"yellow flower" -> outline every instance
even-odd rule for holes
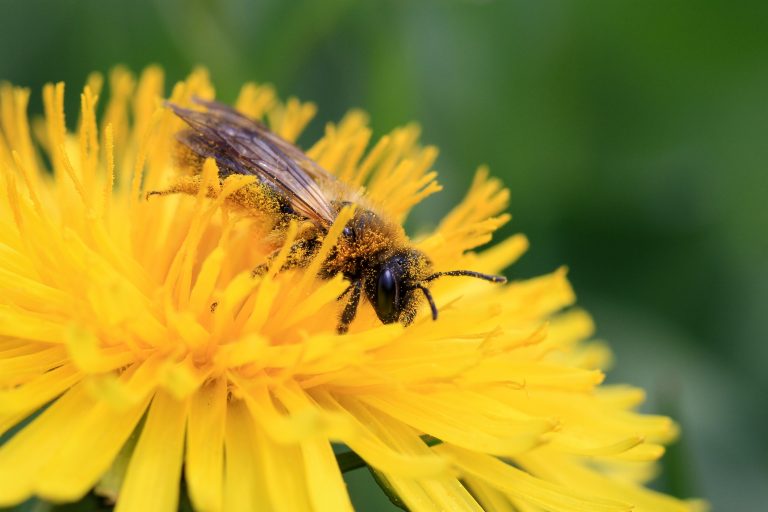
[[[146,191],[166,189],[174,179],[174,134],[183,123],[163,106],[163,73],[151,67],[137,80],[120,68],[109,76],[110,94],[98,126],[95,112],[103,80],[94,74],[81,95],[82,109],[75,134],[66,131],[63,83],[44,87],[45,119],[29,124],[26,113],[29,91],[2,85],[0,97],[0,434],[16,429],[0,449],[0,506],[14,505],[35,495],[58,503],[77,500],[92,489],[116,499],[118,510],[176,510],[182,470],[191,501],[196,510],[350,510],[350,501],[331,443],[342,443],[359,455],[411,510],[685,511],[701,507],[646,489],[643,484],[677,429],[671,419],[632,412],[644,394],[628,386],[600,386],[609,354],[605,345],[583,342],[593,329],[587,313],[569,307],[575,298],[563,271],[503,286],[460,277],[437,281],[432,290],[441,314],[436,322],[423,310],[411,326],[380,324],[370,304],[362,304],[348,335],[335,334],[344,279],[316,279],[322,253],[306,268],[251,277],[250,270],[264,262],[277,243],[264,220],[242,212],[225,199],[249,183],[245,176],[233,176],[219,183],[215,163],[205,163],[202,180],[218,190],[215,198],[179,194],[145,199]],[[440,189],[430,168],[437,150],[417,145],[418,129],[411,125],[396,130],[367,149],[371,133],[363,113],[354,111],[327,129],[308,155],[354,187],[366,186],[368,197],[398,223],[424,197]],[[527,249],[524,236],[514,236],[482,252],[469,252],[490,240],[492,232],[506,221],[507,191],[481,169],[465,199],[432,232],[413,241],[441,269],[469,268],[487,272],[501,272]],[[273,131],[294,141],[314,113],[314,106],[293,99],[281,104],[271,88],[249,84],[243,88],[236,107],[256,119],[265,116]],[[203,71],[174,86],[170,100],[185,105],[193,95],[211,99],[214,93]],[[345,219],[338,218],[322,249],[329,251]]]

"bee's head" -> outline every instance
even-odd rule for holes
[[[431,263],[421,252],[411,249],[407,249],[390,254],[385,257],[379,266],[371,268],[365,280],[365,294],[373,306],[379,319],[384,323],[393,323],[399,321],[407,325],[415,318],[418,302],[415,293],[421,281],[431,273]]]
[[[431,261],[422,253],[414,249],[407,249],[387,256],[380,265],[372,268],[365,280],[365,293],[374,308],[379,319],[385,324],[399,322],[408,326],[416,316],[419,302],[419,294],[423,294],[430,306],[433,320],[437,319],[438,313],[437,308],[426,284],[442,276],[469,276],[493,282],[503,283],[507,280],[502,276],[489,275],[467,270],[459,270],[443,272],[433,272]]]

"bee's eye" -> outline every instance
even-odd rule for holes
[[[386,323],[391,323],[397,320],[396,304],[398,297],[398,284],[392,270],[384,268],[379,275],[376,299],[376,311],[380,319]]]

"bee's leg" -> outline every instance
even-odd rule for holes
[[[340,298],[345,296],[347,292],[351,289],[350,297],[341,315],[339,324],[337,327],[337,331],[339,334],[343,334],[347,332],[349,326],[354,319],[356,315],[361,296],[362,288],[362,279],[358,279],[351,284],[348,289],[344,292]]]
[[[291,246],[288,256],[279,271],[283,271],[306,266],[314,255],[320,249],[320,240],[312,238],[299,240]],[[273,261],[279,253],[280,248],[268,256],[266,262],[259,265],[252,270],[251,274],[254,278],[265,274]]]
[[[255,267],[251,272],[251,277],[254,278],[264,275],[267,271],[269,267],[268,263],[263,263]],[[270,261],[277,253],[273,253],[269,258]]]
[[[202,179],[200,175],[195,175],[191,176],[184,176],[176,179],[174,183],[168,189],[156,191],[154,190],[146,193],[146,200],[154,196],[161,196],[181,193],[191,195],[196,195],[202,185]]]

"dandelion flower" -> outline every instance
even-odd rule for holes
[[[201,176],[217,194],[177,194],[146,200],[146,192],[165,189],[177,177],[173,136],[184,124],[163,105],[163,74],[151,67],[137,80],[120,68],[109,75],[109,99],[97,124],[102,78],[93,74],[82,92],[80,115],[74,133],[65,124],[63,83],[44,87],[44,120],[27,121],[28,91],[5,84],[0,91],[0,431],[8,439],[0,448],[0,506],[11,506],[34,496],[54,502],[76,501],[93,489],[115,500],[117,511],[177,509],[182,478],[195,510],[351,510],[350,501],[332,444],[354,451],[410,510],[690,511],[701,507],[644,488],[655,462],[678,431],[670,418],[634,413],[643,392],[628,386],[601,386],[609,352],[602,344],[584,341],[593,331],[589,315],[571,307],[575,299],[564,270],[503,286],[463,278],[435,282],[432,290],[441,315],[437,322],[422,310],[411,326],[381,324],[370,305],[363,304],[347,335],[335,334],[344,279],[318,279],[319,256],[305,268],[250,275],[276,248],[267,221],[232,207],[230,198],[249,183],[245,176],[219,180],[214,162],[206,162]],[[353,110],[307,151],[310,157],[353,187],[365,187],[367,197],[398,224],[422,198],[440,189],[431,168],[437,150],[417,145],[418,129],[410,124],[371,144],[365,114]],[[464,200],[431,232],[412,241],[441,269],[467,268],[498,274],[522,254],[528,244],[521,234],[476,252],[506,220],[507,191],[480,169]],[[263,118],[276,133],[293,142],[313,115],[314,107],[294,99],[280,103],[271,87],[249,84],[243,88],[235,107],[252,118]],[[169,100],[185,106],[193,96],[214,98],[206,73],[200,70],[174,87]],[[334,244],[330,233],[323,250]]]

